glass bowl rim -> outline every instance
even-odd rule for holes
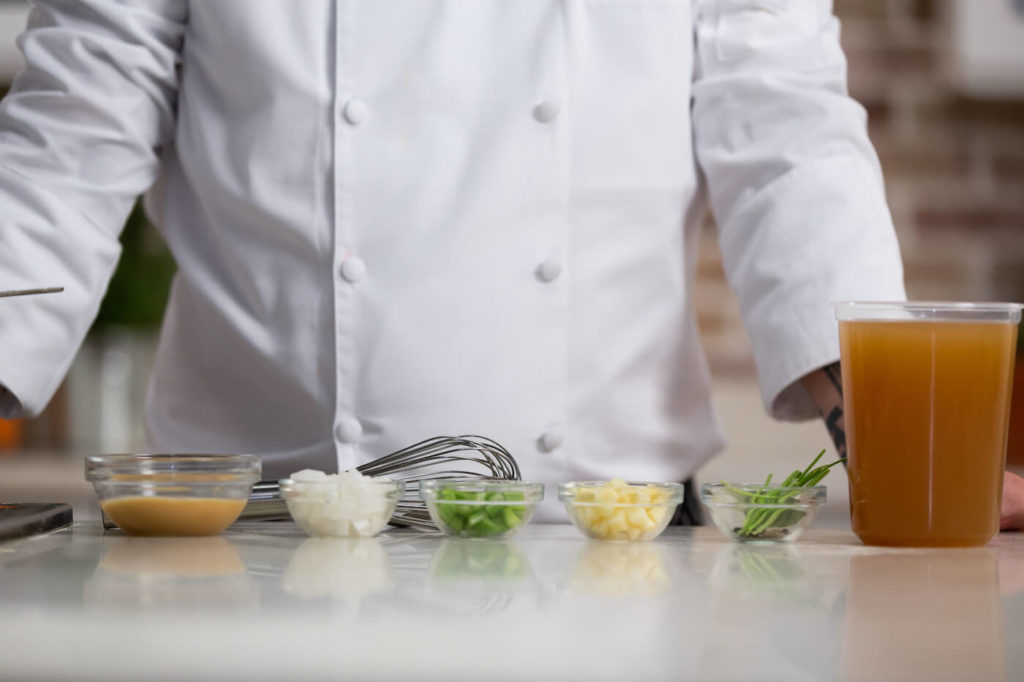
[[[796,509],[822,505],[827,499],[827,487],[823,485],[806,487],[796,486],[770,485],[766,486],[762,483],[756,483],[709,482],[701,485],[700,499],[705,505],[717,507],[772,508],[785,508]],[[743,501],[738,499],[726,500],[714,500],[710,499],[712,492],[720,490],[727,490],[732,488],[751,493],[761,491],[774,493],[781,492],[793,492],[805,494],[802,499],[779,503],[775,502],[763,502]],[[806,496],[808,492],[811,496],[808,500]]]
[[[289,477],[278,480],[278,485],[282,497],[297,492],[296,488],[306,486],[313,488],[327,487],[333,489],[338,489],[337,479],[331,480],[318,479],[314,480],[296,480]],[[360,484],[365,484],[384,488],[393,491],[397,494],[402,494],[405,489],[404,481],[393,479],[383,480],[365,475]]]
[[[189,454],[127,454],[93,455],[85,457],[85,478],[89,482],[118,485],[148,485],[152,486],[169,485],[179,486],[189,484],[197,485],[216,484],[223,485],[233,483],[247,482],[255,483],[260,477],[262,466],[259,456],[239,454]],[[237,477],[233,480],[210,481],[198,480],[191,481],[150,479],[118,480],[111,477],[124,475],[137,476],[162,475],[176,473],[194,475],[228,475]]]
[[[608,484],[611,481],[587,480],[560,483],[558,495],[559,499],[568,505],[579,506],[606,506],[610,504],[614,506],[628,508],[637,507],[646,508],[666,506],[675,506],[683,502],[685,492],[685,488],[683,484],[675,482],[642,481],[625,481],[626,485],[640,487],[653,486],[669,491],[669,498],[663,502],[644,502],[630,503],[587,501],[580,501],[575,498],[580,490],[597,488]]]
[[[420,499],[426,502],[442,502],[446,504],[481,505],[508,505],[512,506],[539,503],[544,497],[545,487],[543,483],[528,482],[502,479],[443,478],[423,480],[419,485],[419,493]],[[521,492],[525,495],[523,500],[437,500],[437,494],[440,490],[452,487],[461,492]]]

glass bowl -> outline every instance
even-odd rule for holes
[[[139,454],[92,456],[85,458],[85,477],[93,486],[105,515],[128,534],[151,536],[207,536],[219,534],[236,520],[247,502],[254,483],[259,480],[261,469],[260,458],[249,455],[161,455]]]
[[[572,523],[587,537],[600,540],[644,541],[654,539],[662,533],[669,523],[676,508],[683,501],[684,489],[680,483],[648,482],[628,482],[613,480],[609,481],[591,481],[563,483],[559,487],[559,499],[563,501]]]
[[[529,523],[537,505],[543,497],[544,489],[543,484],[514,481],[481,479],[436,479],[421,482],[419,490],[421,498],[425,503],[432,520],[446,535],[468,538],[500,538],[510,535]]]
[[[796,540],[813,522],[826,498],[826,486],[801,487],[767,486],[763,484],[717,483],[705,483],[701,489],[701,500],[708,509],[714,523],[725,536],[739,542],[790,542]]]
[[[281,494],[294,521],[304,532],[313,537],[357,538],[374,536],[387,526],[404,491],[404,484],[399,481],[361,477],[357,483],[343,481],[335,477],[326,479],[306,480],[283,479],[279,482]]]

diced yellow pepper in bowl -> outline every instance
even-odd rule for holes
[[[628,483],[620,479],[606,481],[573,482],[560,484],[559,497],[564,503],[572,523],[588,537],[601,540],[651,540],[662,533],[676,508],[683,498],[683,486],[677,483]]]

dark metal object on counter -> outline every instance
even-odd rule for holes
[[[48,287],[46,288],[39,288],[19,290],[0,291],[0,298],[21,296],[42,294],[57,293],[61,292],[65,289],[62,287]]]
[[[291,518],[285,502],[281,497],[277,481],[259,481],[254,486],[247,503],[238,519],[263,520],[286,520]]]
[[[17,503],[15,504],[0,504],[0,541],[8,540],[43,533],[70,525],[73,520],[72,507],[64,503]]]

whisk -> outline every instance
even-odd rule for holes
[[[438,436],[424,440],[356,467],[361,474],[375,477],[386,476],[405,484],[405,491],[391,519],[392,524],[407,526],[425,530],[436,530],[424,503],[419,496],[419,483],[425,480],[478,478],[512,480],[521,480],[521,472],[515,459],[502,445],[490,438],[474,435]],[[260,481],[255,487],[242,518],[261,519],[287,516],[276,481]]]
[[[486,478],[510,480],[521,480],[521,472],[515,459],[502,445],[487,437],[471,435],[453,437],[441,436],[427,439],[357,467],[361,474],[377,477],[386,476],[405,483],[405,491],[392,517],[392,522],[424,529],[436,529],[419,494],[419,485],[422,480],[441,479]]]

